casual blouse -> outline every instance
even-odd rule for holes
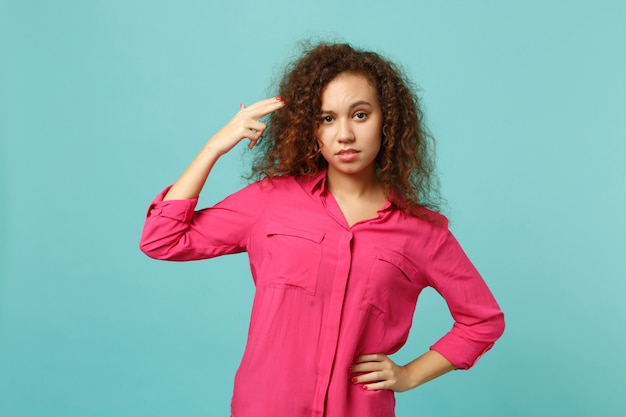
[[[285,176],[253,183],[210,208],[194,212],[198,199],[162,201],[168,189],[160,193],[150,205],[140,245],[149,257],[177,261],[195,260],[242,252],[248,253],[252,277],[256,287],[246,348],[235,378],[231,409],[232,417],[394,417],[395,395],[390,390],[367,391],[352,383],[348,370],[356,356],[375,353],[393,354],[406,343],[418,295],[427,286],[434,288],[446,301],[454,321],[453,328],[431,347],[460,369],[469,369],[504,331],[503,314],[485,283],[449,230],[444,216],[429,212],[430,220],[408,216],[389,202],[372,218],[349,226],[326,184],[326,171],[318,175],[298,177]]]

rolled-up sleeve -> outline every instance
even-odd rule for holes
[[[242,252],[246,250],[249,234],[260,213],[266,207],[261,183],[254,183],[231,195],[211,208],[195,211],[198,199],[162,201],[170,186],[157,195],[150,205],[147,213],[139,246],[142,251],[150,257],[163,260],[184,261],[210,258],[222,255]]]
[[[443,296],[454,320],[453,328],[430,348],[440,353],[459,369],[470,369],[483,354],[489,350],[504,331],[504,315],[487,285],[452,234],[447,229],[433,250],[428,267],[427,275],[431,286]]]

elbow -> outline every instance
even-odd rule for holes
[[[159,252],[155,246],[149,242],[147,242],[142,239],[139,243],[139,249],[147,256],[154,259],[162,259],[162,258],[159,254]]]
[[[165,260],[170,259],[171,255],[169,247],[163,245],[163,241],[149,239],[145,236],[142,236],[139,243],[139,249],[147,256],[153,259],[161,260]]]
[[[139,249],[147,256],[154,259],[162,260],[166,260],[170,259],[176,246],[177,246],[180,235],[176,233],[169,232],[167,229],[159,228],[146,224],[142,232],[139,242]]]
[[[503,335],[506,325],[503,312],[500,310],[492,315],[481,325],[481,329],[476,328],[477,332],[475,340],[482,340],[482,343],[487,346],[486,350],[489,350],[499,338]]]
[[[499,311],[499,312],[492,320],[492,334],[494,342],[502,336],[506,327],[506,324],[503,311]]]

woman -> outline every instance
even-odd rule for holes
[[[160,193],[150,207],[141,242],[142,250],[154,259],[194,260],[247,251],[256,287],[247,346],[235,379],[232,412],[233,417],[318,416],[394,416],[394,393],[411,389],[454,369],[468,369],[504,331],[503,315],[488,288],[448,229],[446,219],[436,212],[429,141],[416,98],[403,74],[376,53],[359,51],[343,44],[320,44],[308,50],[288,70],[280,85],[280,96],[242,107],[232,120],[212,137],[174,185]],[[436,289],[447,302],[455,322],[452,329],[416,360],[400,367],[388,357],[406,342],[419,292],[428,285]],[[216,160],[246,138],[251,149],[258,144],[261,150],[253,169],[259,180],[210,208],[194,212],[198,196]],[[269,114],[269,125],[258,121]]]

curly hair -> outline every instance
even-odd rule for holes
[[[378,178],[395,205],[407,214],[422,217],[429,217],[421,208],[439,212],[440,197],[437,180],[434,171],[433,139],[424,126],[423,115],[414,86],[397,66],[373,52],[357,50],[348,44],[320,43],[312,46],[305,46],[301,56],[286,67],[284,76],[280,82],[278,93],[285,103],[285,107],[269,116],[264,137],[257,146],[257,154],[253,165],[251,178],[271,177],[285,175],[314,175],[326,168],[328,164],[319,152],[315,135],[320,119],[322,92],[329,82],[342,73],[351,73],[365,76],[376,88],[383,115],[382,145],[376,160],[376,170]]]

